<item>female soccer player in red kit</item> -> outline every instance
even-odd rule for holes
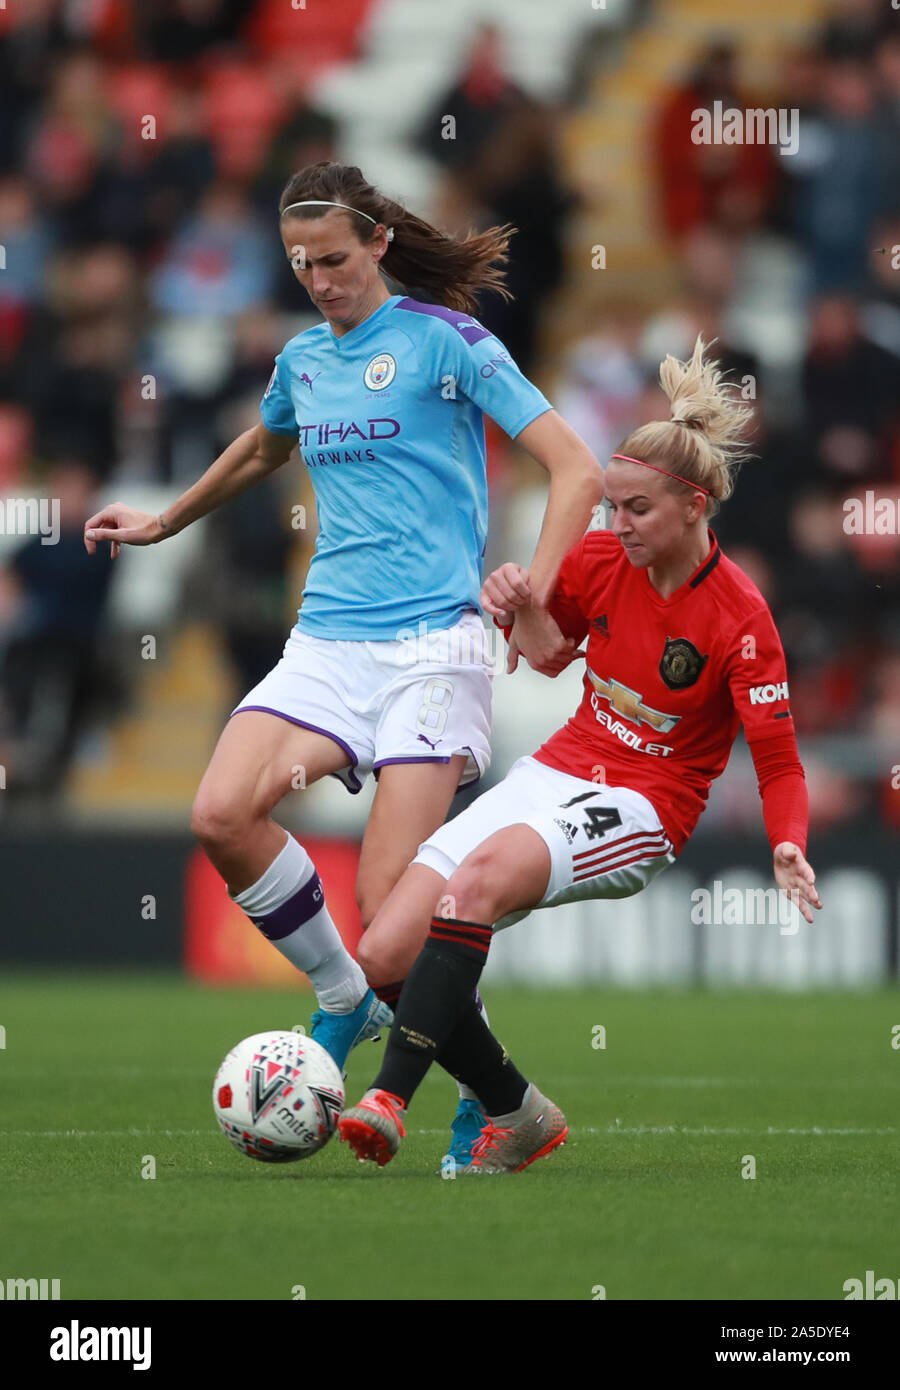
[[[785,657],[770,611],[758,588],[721,550],[706,522],[730,494],[750,410],[738,404],[699,340],[688,364],[666,357],[659,379],[672,404],[672,419],[638,427],[611,458],[605,477],[611,529],[589,532],[566,557],[548,608],[533,603],[523,569],[505,564],[484,584],[483,602],[510,638],[510,670],[517,661],[516,639],[552,629],[556,653],[538,669],[551,676],[585,655],[584,696],[574,716],[533,755],[518,760],[505,779],[428,839],[380,910],[360,946],[360,960],[372,984],[405,978],[381,1072],[360,1103],[341,1118],[340,1131],[361,1159],[389,1162],[404,1134],[402,1114],[433,1060],[473,1089],[490,1117],[463,1172],[517,1171],[563,1142],[568,1129],[561,1111],[520,1074],[482,1019],[473,998],[494,932],[534,910],[580,899],[626,897],[640,891],[679,854],[702,813],[710,784],[724,769],[741,722],[754,760],[776,880],[810,923],[821,904],[806,853],[808,798],[790,711]]]

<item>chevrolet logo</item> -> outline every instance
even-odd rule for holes
[[[614,679],[607,681],[597,676],[588,666],[587,675],[596,693],[600,698],[608,700],[612,709],[618,714],[636,724],[645,723],[658,733],[666,733],[672,730],[680,720],[681,716],[673,716],[653,709],[643,704],[641,694],[633,690]]]

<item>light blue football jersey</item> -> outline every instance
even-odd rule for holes
[[[355,328],[339,338],[325,322],[292,338],[279,355],[260,408],[266,429],[298,438],[301,455],[309,470],[316,496],[319,532],[298,617],[298,630],[315,637],[349,640],[394,640],[400,634],[451,627],[467,610],[478,610],[488,513],[483,413],[490,415],[511,438],[552,406],[519,370],[502,344],[472,317],[395,294]]]

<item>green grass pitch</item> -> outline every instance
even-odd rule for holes
[[[608,1299],[839,1299],[848,1277],[900,1277],[898,1166],[900,1051],[892,1047],[892,1029],[900,1023],[900,993],[801,995],[582,991],[488,992],[492,1023],[518,1063],[567,1113],[571,1134],[565,1147],[516,1176],[446,1180],[438,1175],[456,1094],[447,1076],[433,1069],[412,1105],[409,1137],[390,1166],[359,1165],[336,1140],[314,1159],[287,1166],[265,1166],[238,1155],[219,1132],[211,1110],[211,1078],[230,1045],[256,1031],[308,1022],[311,995],[255,991],[212,991],[171,976],[39,976],[9,975],[0,990],[2,1121],[0,1276],[60,1278],[63,1299],[284,1299],[402,1299],[592,1299],[601,1285]],[[355,1102],[376,1071],[381,1045],[365,1044],[351,1057],[347,1103]],[[141,1177],[147,1155],[156,1159],[156,1178]]]

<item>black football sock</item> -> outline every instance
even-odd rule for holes
[[[510,1059],[506,1050],[491,1032],[473,997],[435,1060],[451,1075],[473,1090],[490,1116],[507,1114],[521,1108],[528,1083]]]
[[[381,1069],[372,1085],[399,1097],[407,1104],[466,1010],[474,1005],[474,992],[486,960],[491,938],[491,926],[438,917],[432,919],[429,935],[407,978],[398,1002]]]

